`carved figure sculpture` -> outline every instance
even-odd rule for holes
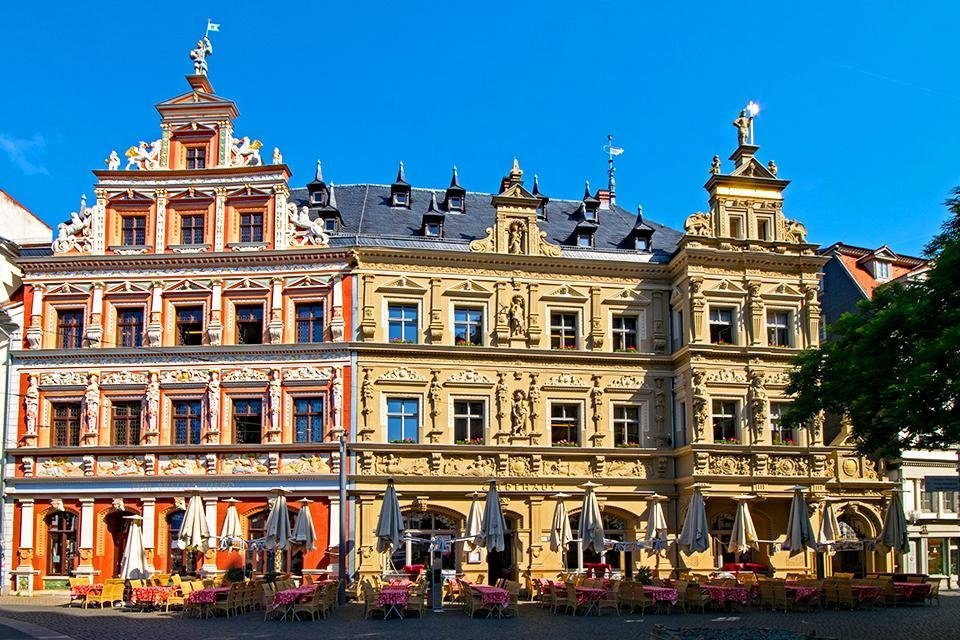
[[[86,207],[86,196],[81,196],[80,205],[77,212],[71,212],[69,222],[59,223],[58,228],[58,235],[52,245],[52,250],[56,253],[66,252],[73,248],[77,248],[81,251],[89,251],[91,247],[90,229],[93,217],[97,207]]]
[[[99,425],[100,401],[99,379],[97,374],[90,374],[88,377],[88,382],[84,396],[84,408],[87,434],[97,434]]]
[[[789,242],[800,244],[806,243],[806,237],[807,231],[805,225],[795,220],[788,220],[785,222],[786,228],[786,237]]]
[[[342,376],[342,369],[338,368],[333,368],[333,378],[331,382],[331,395],[332,419],[334,427],[339,429],[342,424],[343,385]]]
[[[738,129],[738,143],[740,146],[748,143],[750,126],[754,116],[747,116],[747,112],[744,108],[740,113],[737,119],[734,120],[732,124]]]
[[[39,389],[37,377],[34,373],[28,376],[28,387],[26,391],[24,400],[25,412],[26,433],[29,435],[37,435],[37,424],[39,408]]]
[[[511,412],[511,430],[514,435],[525,435],[526,431],[529,412],[525,394],[521,389],[516,389],[513,395],[513,402]]]
[[[519,294],[513,296],[508,312],[510,329],[511,336],[521,336],[526,333],[527,327],[525,305],[523,297]]]
[[[262,161],[259,151],[263,146],[261,141],[257,140],[251,141],[249,137],[245,136],[233,141],[231,151],[231,166],[262,166]]]
[[[686,234],[692,236],[711,236],[710,217],[708,213],[696,212],[688,216],[684,224],[684,229]]]
[[[134,168],[141,170],[155,170],[159,168],[159,158],[162,141],[159,139],[149,144],[144,141],[140,141],[138,146],[132,146],[127,149],[125,153],[127,160],[125,171]]]
[[[518,220],[511,223],[508,230],[508,252],[512,254],[518,254],[523,253],[523,247],[525,232],[525,224],[521,221]]]
[[[281,431],[279,421],[282,402],[281,385],[281,378],[279,369],[271,372],[271,376],[268,387],[270,431],[277,432]]]
[[[159,433],[160,396],[159,374],[151,371],[145,395],[146,413],[146,424],[148,433]]]
[[[326,246],[329,242],[329,238],[324,229],[324,221],[320,218],[310,221],[308,206],[304,206],[298,210],[296,203],[287,203],[288,220],[294,228],[291,233],[296,245],[307,245]]]
[[[778,168],[776,164],[772,159],[768,163],[768,169],[773,176],[776,177],[778,172]]]
[[[212,42],[206,36],[198,41],[196,48],[190,51],[189,56],[193,62],[195,75],[207,75],[208,65],[205,57],[213,54]]]
[[[694,441],[700,441],[703,439],[709,415],[709,398],[705,382],[705,374],[701,371],[694,371],[691,377],[691,381],[693,392],[693,415]]]
[[[720,157],[718,155],[714,155],[712,161],[711,170],[710,168],[710,173],[716,175],[720,174],[722,169]]]
[[[220,422],[220,377],[218,371],[211,371],[207,387],[208,429],[208,433],[218,433]]]
[[[116,150],[111,150],[109,155],[105,162],[107,165],[109,171],[115,171],[119,169],[120,161],[119,155],[117,154]]]
[[[767,396],[765,388],[765,381],[764,374],[759,371],[752,370],[748,372],[749,384],[748,393],[750,400],[750,407],[754,430],[757,438],[759,438],[768,421],[767,402]]]
[[[283,163],[282,155],[278,147],[274,147],[272,158],[272,163],[276,165]]]

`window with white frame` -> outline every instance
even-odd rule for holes
[[[454,440],[456,444],[484,444],[484,403],[479,400],[455,400],[454,405]]]
[[[790,347],[790,312],[785,310],[769,310],[767,313],[767,328],[768,346],[777,347]]]
[[[455,345],[460,346],[479,346],[483,344],[483,313],[481,309],[469,307],[456,307],[454,311],[454,337]]]
[[[880,281],[885,281],[891,279],[891,265],[889,262],[878,260],[873,261],[874,271],[874,278]]]
[[[392,397],[387,399],[387,433],[388,441],[392,443],[418,443],[418,437],[420,416],[419,399],[407,397]]]
[[[781,419],[787,408],[787,403],[779,402],[770,402],[769,418],[771,431],[771,440],[774,445],[796,445],[799,443],[796,431],[782,424]]]
[[[613,406],[614,443],[616,447],[638,447],[643,446],[641,428],[640,405],[618,404]]]
[[[580,403],[552,403],[551,408],[551,442],[553,446],[579,446],[580,424]]]
[[[709,318],[710,341],[714,344],[734,344],[734,325],[735,309],[731,307],[710,307]]]
[[[613,348],[615,352],[636,352],[638,349],[638,318],[634,315],[615,315],[612,320]]]
[[[390,303],[388,307],[388,338],[390,342],[414,344],[418,342],[418,306],[414,303]]]
[[[555,349],[568,350],[577,348],[577,316],[576,312],[556,311],[550,314],[551,322],[550,330],[551,334],[551,348]]]
[[[714,442],[719,443],[734,444],[738,444],[738,439],[736,419],[737,415],[737,405],[736,401],[730,400],[714,400],[712,404],[712,418]]]

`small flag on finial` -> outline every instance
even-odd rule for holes
[[[208,35],[211,32],[219,32],[220,23],[213,23],[208,17],[207,31]]]

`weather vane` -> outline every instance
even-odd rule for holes
[[[198,42],[196,48],[190,51],[189,55],[194,65],[194,71],[195,75],[207,75],[207,71],[208,67],[206,57],[213,54],[213,47],[208,35],[212,32],[219,32],[220,24],[214,23],[208,18],[206,30],[204,37]]]
[[[613,144],[613,138],[612,134],[608,134],[608,143],[602,147],[603,151],[608,154],[608,189],[610,193],[610,199],[611,203],[615,202],[616,185],[615,174],[614,157],[618,156],[624,153],[624,148],[618,147]]]

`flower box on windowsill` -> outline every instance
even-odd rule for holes
[[[633,347],[628,347],[630,348],[619,348],[614,350],[615,353],[638,353],[637,348]]]
[[[734,438],[722,438],[724,439],[715,440],[715,444],[725,444],[736,445],[740,444],[738,440]]]
[[[624,443],[619,443],[614,446],[617,448],[639,448],[641,447],[640,443],[636,442],[628,442]]]
[[[395,344],[416,344],[416,340],[407,340],[400,338],[395,338],[390,340],[390,343]]]
[[[561,441],[553,442],[551,446],[558,447],[578,447],[580,446],[578,442],[567,441],[562,439]]]
[[[797,442],[789,438],[783,439],[774,439],[771,443],[775,446],[798,446]]]
[[[406,438],[402,439],[389,440],[391,444],[417,444],[416,440],[412,438]]]
[[[472,347],[483,346],[478,343],[475,343],[463,340],[458,340],[455,342],[455,346],[460,347]]]
[[[563,350],[570,351],[577,350],[577,346],[555,346],[557,347],[552,347],[553,350]]]
[[[454,444],[461,445],[466,445],[475,446],[484,444],[482,438],[471,438],[473,439],[461,440],[456,440]]]

